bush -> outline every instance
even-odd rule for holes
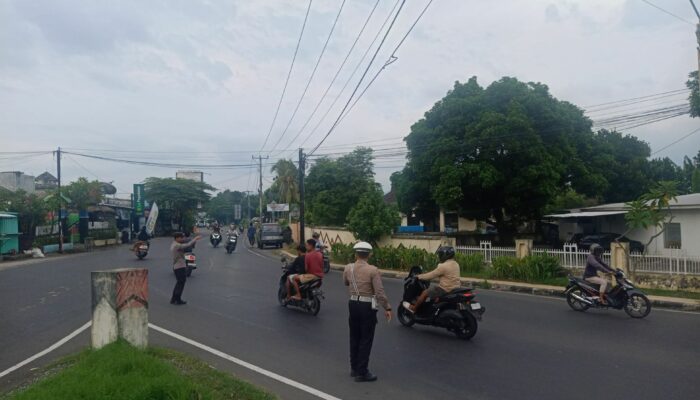
[[[353,244],[336,243],[331,246],[330,255],[331,261],[335,263],[341,264],[345,264],[353,262],[355,260],[354,255]]]
[[[101,240],[114,239],[117,237],[117,233],[116,229],[111,228],[113,229],[102,229],[90,230],[87,236],[93,238],[93,240]]]
[[[479,273],[483,271],[485,266],[485,263],[483,255],[479,253],[473,254],[468,254],[456,253],[455,259],[459,264],[462,275],[468,274]]]
[[[558,258],[552,256],[546,255],[532,255],[522,259],[518,259],[514,257],[498,257],[493,260],[492,267],[492,274],[493,278],[529,282],[545,282],[558,277],[564,276],[566,272],[559,263]]]

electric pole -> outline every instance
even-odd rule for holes
[[[305,172],[305,156],[303,153],[303,149],[299,147],[299,197],[300,201],[299,214],[299,234],[300,238],[299,243],[303,245],[305,242],[305,188],[304,184]]]
[[[251,217],[250,208],[250,193],[252,193],[252,191],[246,190],[245,193],[246,193],[247,205],[246,216],[249,222],[250,222]]]
[[[264,217],[263,219],[264,214],[263,205],[263,193],[262,189],[263,185],[263,179],[262,160],[264,159],[268,160],[269,156],[263,157],[259,155],[258,157],[253,156],[253,159],[258,159],[259,163],[259,195],[260,217],[260,223],[264,223]]]
[[[58,207],[58,219],[59,253],[63,253],[63,240],[64,242],[63,233],[63,227],[61,214],[62,208],[61,180],[61,149],[62,148],[58,147],[56,152],[57,168],[57,185]]]

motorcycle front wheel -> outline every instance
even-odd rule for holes
[[[410,311],[406,310],[403,304],[399,304],[397,308],[397,317],[399,321],[403,326],[410,327],[414,325],[415,323],[414,315]]]
[[[625,312],[632,318],[644,318],[650,313],[651,309],[651,304],[648,298],[644,295],[640,293],[632,293],[627,299],[624,308]]]
[[[324,274],[325,274],[329,273],[330,269],[330,262],[326,261],[324,264],[323,268]]]
[[[580,297],[585,298],[585,293],[578,287],[571,290],[567,295],[566,299],[568,304],[573,310],[582,312],[587,310],[590,306],[583,302],[582,302],[574,297],[573,295],[576,295]]]

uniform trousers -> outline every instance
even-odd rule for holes
[[[172,294],[171,302],[182,301],[181,296],[184,289],[185,284],[187,277],[187,267],[174,269],[174,271],[177,281]]]
[[[351,370],[360,375],[365,375],[368,371],[369,359],[373,342],[376,324],[377,324],[377,311],[372,309],[371,303],[350,300],[349,305],[350,350]]]

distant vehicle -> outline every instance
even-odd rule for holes
[[[584,235],[576,242],[575,242],[580,249],[589,249],[592,244],[597,244],[604,248],[607,251],[611,249],[611,245],[617,238],[621,242],[628,242],[630,245],[630,252],[644,252],[644,246],[640,241],[633,240],[615,233],[601,233],[599,234]]]
[[[257,245],[259,249],[263,249],[266,245],[281,248],[284,240],[282,233],[282,229],[280,225],[276,223],[263,223],[260,228],[257,232]]]

